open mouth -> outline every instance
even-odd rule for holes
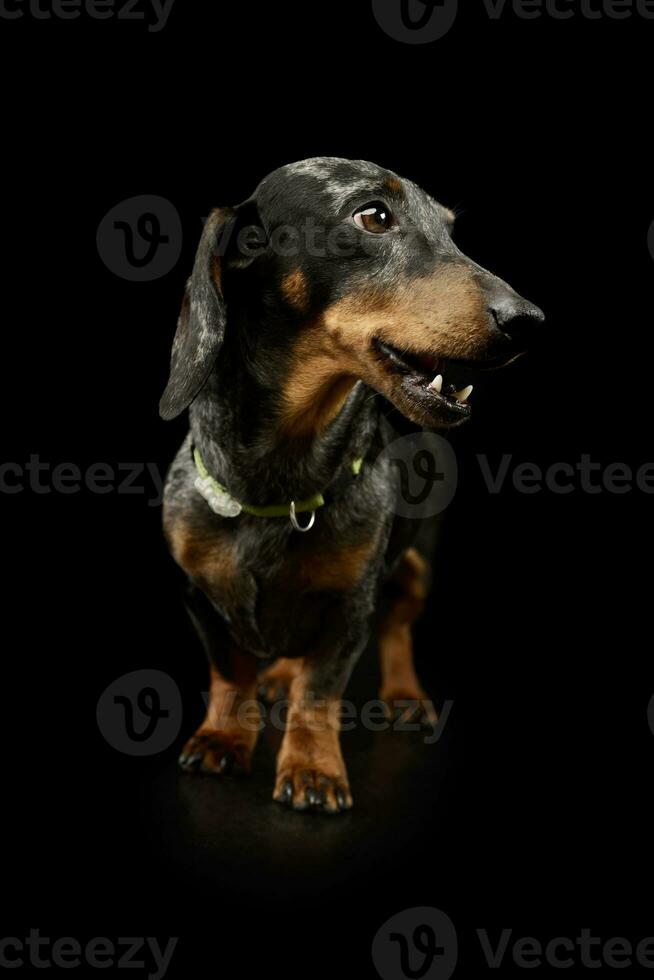
[[[459,361],[430,354],[419,354],[403,351],[375,337],[373,344],[377,352],[382,355],[388,367],[396,373],[403,376],[403,380],[422,401],[429,400],[431,412],[440,410],[448,416],[462,421],[470,415],[471,409],[468,400],[473,390],[473,386],[470,382],[470,375],[484,366],[471,361]]]

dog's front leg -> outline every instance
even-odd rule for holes
[[[185,745],[179,761],[184,770],[193,772],[197,771],[214,774],[250,772],[251,760],[260,728],[260,717],[256,700],[256,665],[253,657],[234,648],[228,652],[231,663],[231,679],[224,678],[215,665],[211,664],[211,683],[206,717],[201,726]]]
[[[346,769],[340,746],[340,729],[341,699],[352,668],[364,644],[360,644],[355,652],[308,655],[303,660],[301,669],[290,685],[287,726],[277,760],[277,772],[274,799],[298,810],[318,809],[332,814],[351,808],[352,801]]]

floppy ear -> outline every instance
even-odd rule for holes
[[[207,220],[197,253],[191,277],[188,281],[172,349],[170,376],[159,406],[160,415],[166,420],[175,418],[190,405],[206,381],[223,342],[226,322],[226,308],[222,290],[222,274],[221,261],[218,251],[218,239],[236,213],[234,209],[218,209],[213,211]]]

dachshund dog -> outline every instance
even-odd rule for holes
[[[382,409],[389,402],[416,427],[446,430],[470,418],[470,381],[479,371],[503,366],[523,353],[544,317],[541,311],[460,252],[451,238],[454,215],[410,181],[368,162],[319,157],[283,167],[270,174],[243,205],[213,211],[206,224],[186,292],[173,344],[170,377],[159,407],[163,419],[173,419],[190,406],[190,431],[171,468],[165,487],[164,528],[171,553],[188,578],[188,608],[210,660],[211,682],[207,718],[185,747],[179,762],[184,769],[218,774],[249,770],[259,726],[244,718],[243,705],[254,706],[262,683],[272,695],[288,692],[286,727],[278,756],[274,799],[296,809],[337,813],[352,807],[352,798],[339,739],[339,705],[351,672],[377,620],[385,704],[414,701],[428,722],[435,717],[413,667],[411,627],[427,595],[428,562],[415,543],[420,521],[397,517],[391,467],[381,451],[385,443]]]

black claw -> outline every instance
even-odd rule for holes
[[[219,766],[219,772],[228,774],[232,772],[233,767],[235,760],[233,753],[227,752],[220,761]]]
[[[313,787],[307,787],[305,793],[305,797],[306,801],[309,806],[315,806],[318,801],[318,797],[316,792]]]
[[[291,805],[293,798],[293,786],[291,781],[288,778],[284,783],[281,790],[280,797],[280,802],[281,802],[287,805]]]
[[[340,810],[344,810],[346,806],[346,801],[344,792],[340,789],[337,789],[335,795],[337,805]]]

